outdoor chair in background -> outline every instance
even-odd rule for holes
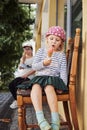
[[[76,32],[75,36],[73,40],[71,39],[68,40],[68,45],[67,49],[68,48],[66,52],[67,61],[68,65],[68,76],[69,74],[68,82],[68,86],[69,90],[66,92],[62,92],[60,95],[56,90],[58,101],[58,102],[62,102],[63,104],[64,111],[66,119],[66,121],[65,122],[61,122],[61,125],[68,125],[68,129],[71,130],[74,126],[74,130],[79,130],[78,119],[77,119],[76,102],[75,88],[76,86],[76,74],[78,58],[78,51],[80,40],[80,29],[78,28],[76,28]],[[19,130],[27,130],[27,128],[35,128],[39,127],[38,124],[27,124],[26,117],[26,104],[32,104],[31,98],[30,95],[30,90],[28,89],[26,90],[22,89],[18,89],[17,91],[17,95],[18,111],[18,124]],[[46,97],[44,93],[43,94],[43,102],[47,102],[46,99]]]

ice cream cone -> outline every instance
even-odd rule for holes
[[[48,51],[48,57],[51,57],[53,53],[53,48],[50,48]]]

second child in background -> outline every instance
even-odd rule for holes
[[[8,86],[11,93],[14,99],[13,103],[10,105],[10,108],[15,109],[13,108],[17,108],[17,100],[16,102],[17,98],[17,85],[19,85],[26,81],[28,81],[34,77],[34,75],[35,71],[32,69],[33,55],[33,48],[30,41],[25,41],[22,45],[23,49],[23,53],[21,59],[20,58],[20,63],[19,63],[17,71],[15,71],[14,76],[15,74],[15,79],[8,85],[10,86]]]

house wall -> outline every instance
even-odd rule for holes
[[[87,115],[86,117],[87,111],[87,0],[82,0],[82,10],[83,8],[82,13],[82,31],[81,29],[82,35],[82,40],[80,44],[79,59],[78,70],[77,74],[78,72],[78,76],[77,78],[78,82],[76,90],[76,100],[77,106],[78,118],[79,122],[80,130],[87,130]]]
[[[82,97],[82,100],[81,105],[83,106],[82,109],[82,113],[80,114],[84,115],[82,117],[83,123],[82,121],[83,125],[83,130],[87,130],[87,115],[86,117],[87,111],[87,0],[82,0],[83,12],[83,16],[82,31],[82,55],[81,70],[81,88],[82,92],[80,96]]]
[[[58,25],[62,27],[64,27],[64,6],[65,0],[60,1],[62,0],[58,0]]]

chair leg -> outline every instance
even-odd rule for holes
[[[23,96],[19,95],[17,95],[17,99],[18,109],[18,124],[19,130],[27,130],[27,129],[26,126],[27,128],[26,121],[26,110],[23,104]]]
[[[24,130],[27,130],[26,117],[26,109],[24,105],[22,109],[23,111],[23,120]]]
[[[69,110],[68,105],[68,101],[63,101],[63,104],[65,116],[68,123],[69,130],[72,130],[72,126],[70,118]]]
[[[25,107],[19,106],[18,107],[18,122],[19,130],[27,130],[26,125],[27,127],[26,123],[26,120],[25,115],[26,117],[25,111]]]
[[[18,122],[19,130],[24,130],[23,119],[23,111],[21,106],[18,106]]]
[[[70,95],[70,108],[71,112],[72,120],[74,126],[74,130],[79,130],[78,120],[77,117],[76,107],[76,103],[75,99],[76,101],[75,96],[75,89],[74,91],[75,87],[73,86],[71,86],[71,88],[70,92],[71,90]]]

